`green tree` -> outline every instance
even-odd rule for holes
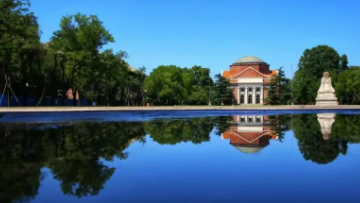
[[[348,59],[346,54],[343,54],[340,58],[340,63],[339,72],[345,71],[349,69],[348,63]]]
[[[352,68],[347,70],[340,73],[337,77],[334,83],[335,83],[334,87],[337,96],[340,101],[341,104],[359,104],[360,102],[360,68]]]
[[[84,85],[86,84],[86,74],[92,61],[98,56],[100,48],[109,42],[113,42],[114,40],[112,36],[104,27],[99,19],[93,15],[87,16],[77,13],[79,14],[62,17],[59,30],[54,33],[52,38],[51,49],[63,52],[65,56],[65,72],[68,85],[73,89],[74,107],[76,104],[76,93],[84,89]]]
[[[29,86],[32,86],[34,83],[42,80],[40,61],[40,51],[41,45],[39,40],[40,36],[39,26],[36,18],[33,13],[29,11],[30,3],[26,0],[1,0],[0,5],[0,71],[8,76],[11,81],[12,86],[11,91],[20,92],[24,97],[25,105],[27,105],[27,96],[29,93]],[[4,85],[7,83],[4,80]]]
[[[144,87],[149,97],[150,101],[156,104],[164,104],[168,105],[181,104],[187,94],[182,77],[182,69],[174,65],[167,66],[160,66],[153,70],[148,77],[144,80]]]
[[[278,69],[278,74],[275,76],[271,78],[270,87],[269,86],[268,97],[266,98],[266,102],[267,102],[271,105],[282,105],[289,104],[291,101],[291,96],[292,98],[291,91],[291,83],[290,79],[286,78],[282,67]]]
[[[213,104],[219,105],[219,103],[220,105],[222,100],[224,102],[222,103],[229,105],[233,104],[234,98],[233,94],[233,90],[234,89],[230,88],[230,82],[220,74],[216,74],[215,77],[215,81],[213,89],[214,89],[213,100],[212,98]]]
[[[267,103],[271,105],[278,105],[280,102],[278,86],[278,79],[277,77],[273,77],[272,79],[271,77],[270,85],[268,93],[268,97],[265,99],[265,103]]]
[[[298,69],[295,74],[293,82],[294,93],[294,97],[293,99],[295,103],[314,103],[317,93],[317,91],[320,85],[320,80],[322,76],[323,72],[328,71],[337,73],[341,71],[342,69],[340,65],[340,57],[337,51],[329,46],[324,45],[320,45],[311,49],[306,49],[300,59],[298,65]],[[343,64],[345,67],[345,56],[343,56]]]

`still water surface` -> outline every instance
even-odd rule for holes
[[[347,114],[317,113],[319,114],[279,115],[248,114],[225,116],[215,116],[195,118],[163,118],[121,121],[92,120],[52,122],[35,122],[30,118],[28,123],[19,122],[0,122],[0,202],[74,202],[78,203],[95,202],[195,202],[360,202],[360,114]]]

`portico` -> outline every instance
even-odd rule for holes
[[[242,58],[241,58],[234,63],[230,65],[230,71],[223,71],[223,76],[229,79],[230,84],[234,91],[234,97],[236,101],[236,104],[263,104],[264,100],[267,96],[268,87],[272,77],[278,73],[269,69],[269,65],[262,60],[254,56],[247,56]]]
[[[262,84],[240,84],[235,87],[235,91],[237,91],[237,104],[263,104],[263,96],[264,88]]]

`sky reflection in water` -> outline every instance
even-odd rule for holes
[[[176,119],[164,119],[141,122],[86,122],[51,124],[28,124],[2,123],[0,141],[1,176],[0,187],[0,202],[22,201],[33,202],[256,202],[321,202],[326,201],[359,202],[360,198],[357,194],[360,180],[359,169],[360,143],[360,115],[309,114],[305,115],[248,116],[215,117]]]

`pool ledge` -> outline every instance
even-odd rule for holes
[[[61,112],[103,112],[108,111],[113,112],[120,111],[169,111],[173,110],[178,111],[196,111],[200,110],[217,111],[228,111],[226,110],[237,111],[263,111],[270,110],[268,111],[281,110],[360,110],[360,105],[347,105],[327,106],[305,105],[294,105],[272,106],[259,106],[251,105],[253,106],[248,106],[242,105],[244,106],[163,106],[141,107],[137,106],[129,107],[69,107],[0,107],[0,113],[30,113]]]

